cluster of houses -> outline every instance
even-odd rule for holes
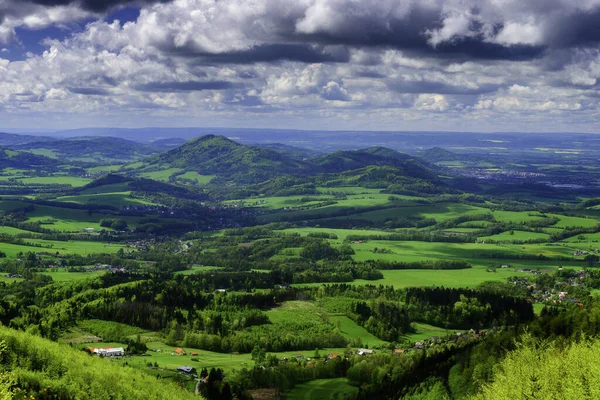
[[[553,287],[546,287],[536,283],[531,283],[524,279],[516,279],[512,283],[528,290],[530,301],[540,303],[544,302],[561,303],[572,303],[581,307],[583,304],[580,299],[574,297],[569,295],[568,287],[576,287],[584,285],[583,281],[589,277],[589,274],[582,270],[575,272],[575,276],[569,277],[562,281],[553,281]]]
[[[103,357],[122,357],[126,354],[125,353],[124,349],[121,347],[116,347],[109,346],[101,348],[96,348],[88,347],[89,351],[93,354]]]
[[[96,263],[96,264],[92,266],[86,267],[85,272],[102,271],[107,271],[113,273],[127,273],[127,271],[125,268],[118,266],[112,266],[112,265]]]

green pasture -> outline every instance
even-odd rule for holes
[[[543,218],[539,212],[521,211],[500,211],[496,210],[491,212],[495,219],[499,222],[507,222],[518,223],[530,221],[535,221],[539,220]]]
[[[138,175],[143,177],[159,181],[163,181],[168,182],[171,176],[177,173],[185,171],[180,168],[169,168],[167,169],[149,172],[145,172]]]
[[[389,218],[412,218],[416,217],[433,218],[439,222],[465,215],[469,215],[489,213],[487,209],[459,203],[438,203],[440,204],[415,205],[403,207],[401,206],[393,208],[354,214],[350,216],[338,217],[338,219],[363,219],[376,222],[383,222]]]
[[[361,194],[373,194],[380,193],[382,189],[370,188],[366,188],[355,186],[350,187],[317,187],[317,191],[321,193],[329,194],[333,193],[356,194],[354,195]]]
[[[572,244],[525,244],[521,245],[511,244],[465,243],[428,242],[412,241],[402,241],[370,240],[359,244],[351,244],[356,253],[353,257],[359,261],[382,259],[392,261],[412,261],[446,259],[452,259],[486,261],[489,255],[495,255],[494,258],[489,258],[489,262],[499,262],[503,259],[518,259],[520,255],[542,255],[550,258],[563,257],[571,257],[573,252],[579,248]],[[375,253],[374,249],[384,249],[389,253]]]
[[[131,190],[130,185],[129,187],[129,182],[124,182],[120,183],[117,183],[88,188],[80,191],[79,194],[82,195],[91,195],[112,193],[119,192],[126,192]]]
[[[598,241],[600,241],[600,232],[596,232],[596,233],[585,234],[573,236],[563,240],[563,242],[572,243],[583,244],[584,246],[587,242],[588,243],[595,248],[599,247],[598,246]]]
[[[124,246],[116,244],[107,244],[99,242],[83,241],[56,241],[37,239],[26,239],[27,243],[38,244],[43,247],[3,243],[0,244],[2,251],[6,253],[8,258],[16,258],[18,253],[23,252],[23,253],[32,252],[36,253],[41,252],[54,253],[58,252],[62,254],[76,254],[85,255],[99,253],[115,253]]]
[[[382,340],[370,333],[364,328],[356,323],[347,316],[330,316],[329,321],[335,325],[345,337],[351,340],[356,340],[360,339],[362,346],[366,345],[370,347],[384,345],[388,345],[388,342]]]
[[[62,176],[49,176],[45,177],[40,177],[22,178],[17,180],[25,185],[29,184],[34,185],[70,185],[74,187],[80,187],[84,186],[92,181],[91,179],[78,177]]]
[[[250,354],[228,353],[220,353],[187,347],[181,347],[186,353],[186,355],[177,355],[173,353],[177,346],[169,346],[161,342],[156,341],[146,343],[149,349],[146,356],[134,356],[129,359],[125,358],[113,361],[122,364],[128,363],[128,365],[145,370],[152,374],[156,374],[156,370],[148,370],[147,363],[157,363],[160,369],[176,370],[179,366],[192,366],[199,371],[203,368],[221,368],[227,374],[242,368],[252,368],[255,364]],[[314,353],[314,349],[308,349],[304,351],[293,351],[269,353],[267,354],[273,354],[280,358],[292,358],[297,354],[303,354],[304,357],[312,357]],[[82,348],[87,346],[98,347],[103,346],[128,347],[124,344],[120,343],[90,343],[81,345]],[[345,349],[341,348],[327,348],[318,350],[321,356],[336,352],[342,355]],[[191,356],[192,351],[199,354],[196,356]],[[192,358],[199,360],[192,362]]]
[[[12,227],[4,226],[0,226],[0,234],[16,235],[21,234],[32,234],[32,232]]]
[[[547,214],[550,216],[554,216],[560,218],[560,221],[553,226],[559,228],[574,227],[578,227],[591,228],[600,225],[600,220],[593,218],[585,218],[579,217],[567,216],[556,214]]]
[[[24,202],[16,200],[0,200],[0,211],[8,211],[19,208],[25,207],[29,204]]]
[[[124,192],[118,192],[88,195],[66,196],[58,197],[56,201],[69,202],[79,204],[95,204],[115,206],[120,207],[132,205],[152,205],[153,203],[141,199],[130,197],[131,192],[129,190]]]
[[[416,332],[404,335],[404,338],[412,342],[423,341],[421,340],[429,339],[434,336],[443,337],[456,331],[421,323],[412,323],[411,325]]]
[[[193,266],[189,269],[175,272],[175,274],[180,275],[192,275],[197,273],[202,272],[219,269],[221,267],[209,266]]]
[[[320,233],[335,234],[340,242],[346,240],[347,236],[352,235],[383,235],[392,234],[393,232],[380,231],[376,230],[354,229],[346,229],[314,228],[293,228],[282,230],[281,232],[290,234],[297,233],[301,235],[301,236],[305,236],[311,233]]]
[[[184,179],[194,181],[198,183],[196,184],[203,185],[210,183],[216,176],[217,175],[202,175],[194,171],[188,171],[183,174],[179,175],[177,175],[176,179]]]
[[[28,221],[33,222],[41,221],[44,228],[58,231],[71,232],[77,232],[85,230],[87,228],[93,228],[97,230],[102,229],[99,224],[101,219],[115,217],[108,214],[94,212],[90,214],[87,210],[72,209],[48,206],[36,205],[34,211],[27,213]],[[127,221],[129,225],[134,225],[140,219],[135,217],[117,217]]]
[[[545,240],[549,238],[549,234],[545,233],[522,231],[515,230],[512,235],[509,230],[502,233],[490,236],[480,237],[477,239],[480,241],[487,241],[491,240],[496,241],[524,241],[534,239],[543,239]]]
[[[320,399],[341,400],[347,398],[347,396],[358,392],[358,388],[350,385],[346,378],[337,378],[333,379],[321,379],[309,381],[295,386],[286,396],[286,399],[291,400],[322,400]]]
[[[54,282],[70,282],[100,276],[106,273],[105,271],[80,272],[70,272],[63,270],[56,271],[54,270],[47,270],[49,271],[42,274],[52,277]]]
[[[359,285],[362,284],[390,285],[396,288],[427,286],[440,286],[458,288],[460,287],[473,288],[486,281],[505,281],[507,277],[516,276],[528,276],[528,274],[517,272],[513,269],[499,269],[495,272],[487,272],[485,267],[474,267],[474,268],[462,270],[396,270],[382,271],[384,278],[380,280],[371,281],[363,280],[357,280],[352,283]]]
[[[115,172],[119,170],[124,166],[122,165],[108,165],[104,166],[99,166],[85,169],[90,174],[99,174],[104,173]]]

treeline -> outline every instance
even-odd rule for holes
[[[365,301],[353,303],[347,313],[348,316],[375,336],[386,341],[395,342],[400,340],[402,335],[413,331],[410,324],[409,314],[407,310],[396,302],[384,301],[378,301],[370,305]]]
[[[513,297],[490,292],[464,289],[436,288],[406,288],[405,303],[411,319],[433,325],[459,329],[482,328],[495,325],[504,326],[527,322],[534,318],[533,306],[526,299]]]
[[[415,269],[438,270],[455,270],[472,268],[471,264],[462,260],[428,260],[409,262],[381,260],[369,260],[368,263],[378,270],[394,270]]]

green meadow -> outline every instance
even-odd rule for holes
[[[70,185],[74,187],[82,187],[93,181],[91,179],[85,178],[66,176],[50,176],[46,177],[40,177],[22,178],[17,180],[23,184],[40,185],[49,185],[53,184],[58,185]]]
[[[336,315],[328,317],[329,321],[335,325],[345,337],[351,340],[356,340],[360,339],[362,346],[367,346],[371,347],[390,344],[389,343],[378,338],[370,333],[364,328],[356,323],[346,316],[334,316]]]
[[[26,241],[40,246],[33,246],[4,243],[0,245],[1,250],[6,253],[8,258],[16,258],[18,253],[23,252],[23,253],[32,252],[36,253],[41,252],[54,253],[58,252],[62,254],[74,254],[85,255],[97,253],[115,253],[124,246],[117,244],[108,244],[100,242],[84,241],[56,241],[37,239],[26,239]]]
[[[57,197],[57,201],[69,202],[79,204],[95,204],[108,205],[120,207],[132,205],[152,205],[153,203],[141,199],[130,197],[131,191],[127,191],[125,192],[120,192],[97,194],[87,195],[67,196]]]
[[[350,385],[346,378],[336,378],[334,379],[319,379],[296,385],[286,396],[286,400],[318,400],[322,399],[339,400],[347,399],[347,396],[358,392],[358,388]]]
[[[139,175],[143,177],[159,181],[163,181],[168,182],[172,175],[185,171],[180,168],[169,168],[165,169],[156,171],[140,173]]]
[[[56,271],[52,270],[47,271],[43,274],[52,277],[54,282],[70,282],[100,276],[106,273],[105,271],[80,272],[70,272],[63,270]]]

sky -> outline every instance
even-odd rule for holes
[[[0,129],[65,129],[85,127],[145,127],[149,126],[250,127],[337,130],[441,130],[445,131],[600,132],[600,0],[137,0],[0,0]]]

